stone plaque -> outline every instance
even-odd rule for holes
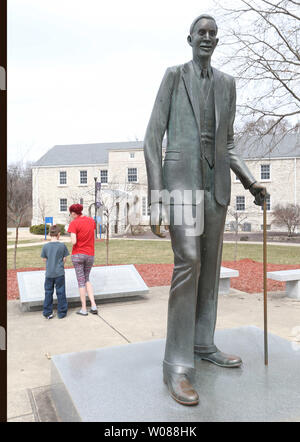
[[[149,289],[133,264],[129,265],[107,266],[93,267],[90,274],[90,280],[93,286],[96,300],[108,299],[126,297],[141,295],[148,293]],[[19,288],[21,306],[25,309],[30,309],[31,307],[42,306],[44,299],[44,291],[45,271],[20,272],[17,273]],[[69,302],[79,301],[79,294],[77,281],[74,269],[65,269],[66,287],[66,295]],[[54,303],[57,303],[56,295],[54,293]]]

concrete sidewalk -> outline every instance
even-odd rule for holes
[[[102,304],[100,305],[99,316],[93,315],[82,317],[76,314],[76,309],[70,309],[67,317],[61,320],[56,317],[48,321],[42,317],[41,312],[21,313],[18,301],[8,301],[8,417],[10,421],[56,421],[57,417],[50,397],[50,355],[81,351],[117,345],[129,345],[133,342],[139,342],[165,338],[169,287],[165,287],[152,287],[148,295],[133,300]],[[263,327],[263,298],[261,294],[249,294],[232,290],[231,294],[219,296],[219,310],[217,328],[230,328],[248,325]],[[300,341],[300,334],[296,337],[295,328],[300,326],[300,301],[282,297],[282,293],[270,296],[268,305],[269,317],[269,331],[291,341]],[[257,362],[263,364],[263,360]]]
[[[18,243],[17,247],[20,248],[26,247],[39,246],[46,244],[47,242],[51,242],[48,240],[42,240],[44,241],[40,241],[29,243],[22,243],[20,244]],[[59,240],[59,242],[64,243],[71,243],[70,237],[69,239],[68,237],[61,240]],[[9,245],[8,244],[7,249],[14,249],[15,245]]]

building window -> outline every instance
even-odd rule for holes
[[[271,224],[267,224],[266,226],[266,230],[271,230]],[[264,226],[262,223],[261,225],[261,230],[265,229],[264,228]]]
[[[67,172],[65,171],[60,171],[59,174],[59,184],[62,185],[66,185],[67,183]]]
[[[83,198],[80,198],[80,204],[83,205]]]
[[[239,211],[244,211],[245,209],[245,196],[236,196],[236,210]]]
[[[148,198],[144,197],[142,199],[142,215],[145,216],[150,216],[150,208],[147,204],[147,199]]]
[[[271,210],[271,204],[270,195],[267,195],[266,198],[266,210],[269,211]],[[263,206],[261,206],[261,210],[263,210]]]
[[[100,182],[103,183],[108,183],[108,170],[101,170],[100,173]]]
[[[130,152],[130,158],[134,158],[135,157],[135,153],[134,152]]]
[[[242,226],[242,231],[245,232],[251,232],[251,223],[247,223],[245,222]]]
[[[146,205],[147,207],[146,202],[146,197],[143,197],[142,200],[142,215],[145,216],[146,216]]]
[[[137,168],[128,168],[128,182],[137,182]]]
[[[80,184],[87,184],[87,171],[85,170],[81,171],[80,172]]]
[[[67,204],[67,199],[63,198],[64,199],[60,199],[60,212],[67,212],[68,209]]]
[[[261,167],[261,180],[270,180],[270,164],[262,164]]]
[[[80,184],[87,184],[87,171],[85,170],[81,171],[80,172]]]

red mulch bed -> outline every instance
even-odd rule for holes
[[[236,278],[231,278],[231,287],[243,291],[250,293],[258,293],[263,291],[263,264],[249,259],[244,259],[239,261],[226,261],[222,262],[223,266],[238,270],[240,276]],[[146,283],[149,287],[156,286],[163,286],[170,285],[173,269],[173,264],[136,264],[135,266]],[[18,286],[16,273],[19,272],[40,270],[44,270],[44,268],[21,268],[16,271],[12,270],[7,270],[7,290],[8,294],[7,298],[10,300],[19,298]],[[267,271],[298,269],[299,265],[268,264]],[[284,290],[285,283],[280,282],[268,279],[268,291],[279,291]],[[73,268],[71,266],[65,268]]]
[[[222,266],[230,268],[235,269],[239,271],[239,277],[235,278],[231,278],[231,287],[245,292],[252,293],[259,293],[263,291],[263,263],[257,262],[250,259],[244,259],[235,262],[233,261],[226,261],[222,262]],[[300,265],[299,264],[293,265],[271,264],[267,264],[267,270],[268,272],[280,270],[286,270],[299,269]],[[285,283],[268,279],[267,280],[267,291],[281,291],[285,290]]]
[[[263,263],[257,262],[250,259],[245,259],[238,261],[223,261],[222,266],[238,270],[239,272],[239,277],[231,278],[231,287],[249,293],[258,293],[263,291]],[[149,287],[153,286],[170,285],[173,269],[173,264],[140,264],[135,266]],[[299,265],[267,264],[267,271],[299,269]],[[268,279],[268,291],[281,291],[285,290],[285,283]]]

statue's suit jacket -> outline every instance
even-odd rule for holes
[[[186,190],[193,190],[192,201],[183,200],[187,203],[195,204],[195,190],[204,188],[202,166],[204,160],[200,139],[200,107],[194,82],[199,81],[195,74],[192,60],[186,64],[168,68],[161,83],[147,129],[144,144],[144,150],[148,180],[148,203],[151,204],[151,190],[161,190],[165,189],[169,191],[178,190],[182,192]],[[244,162],[237,153],[234,143],[234,132],[233,128],[236,106],[236,90],[234,77],[212,68],[214,81],[215,119],[215,157],[214,161],[215,199],[221,206],[227,206],[230,202],[231,182],[230,167],[238,177],[245,188],[249,188],[255,180]],[[167,130],[167,145],[164,165],[162,165],[162,140]]]

